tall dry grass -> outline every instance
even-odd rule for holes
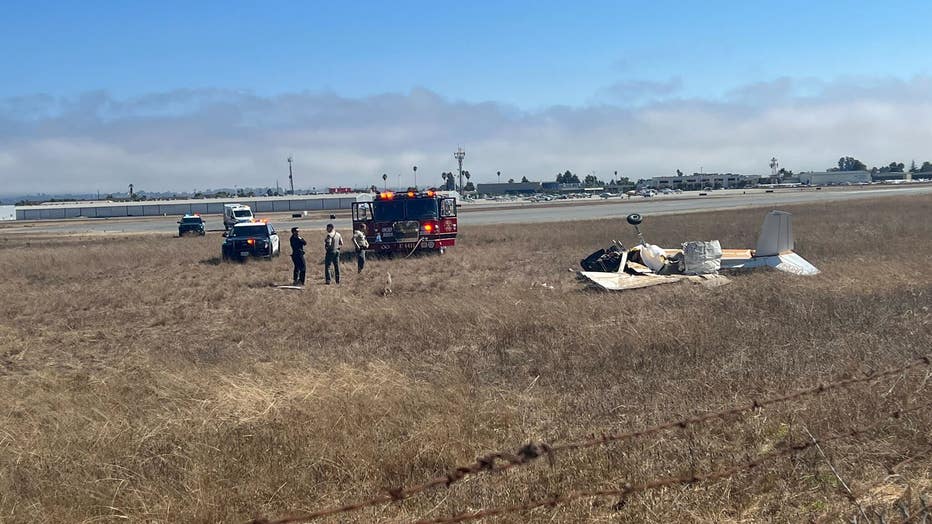
[[[558,441],[591,433],[641,427],[862,372],[900,365],[932,347],[932,241],[929,196],[878,201],[793,207],[798,251],[823,271],[810,279],[764,270],[736,275],[731,285],[711,290],[688,284],[615,294],[584,291],[567,269],[614,237],[631,245],[633,234],[621,220],[468,228],[445,256],[371,261],[359,277],[347,263],[342,286],[323,286],[317,251],[311,250],[308,290],[290,293],[270,286],[290,281],[290,259],[219,264],[219,238],[118,237],[0,238],[0,388],[0,521],[80,521],[238,522],[366,498],[390,487],[422,481],[492,450],[512,449],[529,440]],[[417,498],[343,517],[338,521],[396,521],[529,500],[540,496],[708,469],[805,438],[803,425],[816,435],[875,423],[894,407],[929,399],[929,370],[906,376],[630,443],[559,456],[553,468],[541,463],[502,475],[479,477]],[[648,492],[624,501],[583,501],[506,518],[515,522],[772,521],[835,520],[855,514],[823,459],[813,451],[724,481]],[[932,459],[921,454],[932,441],[932,414],[920,413],[885,423],[868,437],[827,444],[832,461],[866,506],[893,517],[898,496],[913,505],[932,488]],[[725,246],[753,246],[763,210],[648,217],[642,229],[652,242],[673,246],[684,240],[719,238]],[[386,271],[393,275],[393,295],[382,296]],[[891,478],[885,468],[918,455]]]

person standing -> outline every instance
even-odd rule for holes
[[[291,257],[294,265],[293,278],[293,285],[299,285],[303,286],[305,284],[306,274],[305,249],[306,241],[299,236],[299,227],[292,227],[291,232],[290,243],[292,251]]]
[[[336,283],[340,284],[340,268],[339,264],[340,250],[342,248],[343,242],[341,234],[335,230],[333,224],[331,223],[326,226],[327,233],[324,240],[325,256],[325,283],[329,285],[331,282],[331,277],[330,266],[333,265],[333,276]]]
[[[365,226],[360,225],[359,228],[354,231],[352,239],[353,238],[357,260],[357,273],[361,273],[365,265],[366,257],[366,249],[370,246],[366,238],[365,234],[361,229]]]

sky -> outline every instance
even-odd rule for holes
[[[6,0],[0,20],[0,193],[125,191],[130,182],[139,190],[186,191],[215,187],[273,186],[287,181],[287,157],[293,154],[296,188],[380,184],[382,172],[411,185],[417,164],[419,184],[441,184],[440,172],[456,170],[452,152],[461,145],[468,153],[464,165],[478,182],[507,178],[549,180],[565,170],[611,179],[615,173],[634,179],[685,171],[767,173],[772,155],[788,170],[823,170],[849,154],[871,165],[932,160],[932,43],[923,24],[932,16],[931,2],[720,2],[716,1],[644,2],[610,1],[336,2],[54,2]]]

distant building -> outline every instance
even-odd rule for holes
[[[871,183],[871,174],[867,171],[831,171],[827,172],[817,172],[799,173],[799,177],[800,183],[808,185],[839,185],[846,184],[867,183]]]
[[[33,220],[79,218],[98,218],[155,216],[195,214],[207,215],[223,213],[223,205],[229,203],[239,203],[247,205],[256,213],[261,213],[349,209],[358,195],[342,193],[338,195],[293,195],[278,197],[249,197],[222,199],[196,199],[161,201],[156,200],[141,202],[77,202],[15,207],[16,220]]]
[[[477,185],[477,192],[480,194],[496,195],[513,194],[530,194],[543,191],[541,182],[519,182],[517,183],[481,183]]]
[[[695,174],[687,176],[666,176],[656,177],[640,181],[639,188],[663,189],[700,190],[706,188],[737,188],[753,186],[760,182],[760,177],[756,175],[725,174],[712,173],[708,174]]]
[[[541,182],[541,190],[548,193],[575,193],[583,191],[585,189],[582,183],[571,183],[549,182]]]
[[[348,187],[328,187],[328,194],[346,194],[354,192],[352,188]]]
[[[877,172],[871,173],[871,177],[872,181],[882,181],[905,180],[910,179],[913,173],[905,172],[888,172],[890,171],[882,172]]]

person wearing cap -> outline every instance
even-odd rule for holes
[[[343,245],[342,235],[335,230],[333,224],[331,223],[326,226],[327,233],[324,239],[325,257],[325,283],[329,285],[331,282],[331,277],[330,266],[333,265],[333,276],[336,283],[340,284],[340,271],[339,262],[340,250]]]
[[[354,231],[352,239],[354,244],[357,260],[357,273],[361,273],[364,267],[366,259],[366,249],[370,246],[363,231],[364,225],[357,225],[358,229]]]
[[[304,285],[306,276],[305,247],[306,241],[299,236],[299,227],[292,227],[291,232],[290,243],[292,251],[291,257],[294,265],[293,278],[293,285]]]

